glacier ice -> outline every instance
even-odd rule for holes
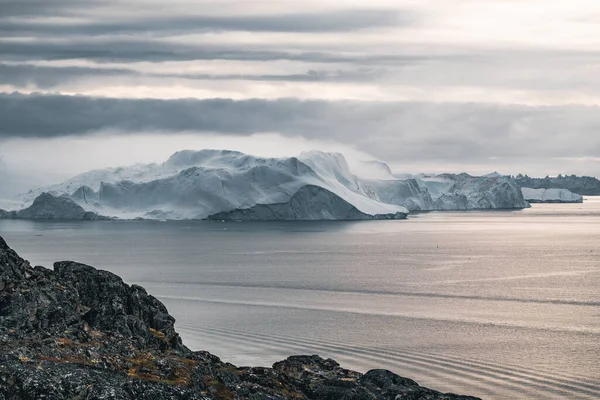
[[[527,188],[521,188],[523,196],[526,200],[532,203],[583,203],[583,198],[581,195],[574,193],[567,189],[539,189]]]
[[[314,151],[301,153],[298,157],[264,158],[227,150],[184,150],[174,154],[163,164],[139,164],[128,167],[111,168],[87,172],[62,183],[24,193],[6,204],[17,205],[22,208],[31,206],[40,195],[67,198],[87,213],[126,219],[142,218],[153,219],[278,219],[301,220],[334,219],[395,219],[405,217],[411,210],[454,210],[504,208],[524,208],[528,205],[512,178],[495,174],[476,178],[466,174],[423,175],[407,178],[396,177],[386,164],[378,161],[366,161],[353,166],[353,172],[343,154]],[[53,201],[57,205],[65,202]]]
[[[380,200],[387,203],[401,205],[412,211],[457,210],[496,209],[518,209],[530,207],[512,177],[493,174],[477,177],[463,173],[461,174],[444,174],[432,176],[423,175],[412,178],[398,179],[394,181],[371,181],[367,184],[377,195]]]
[[[383,219],[405,219],[408,213],[402,212],[370,215],[360,211],[352,204],[322,187],[313,185],[307,185],[300,188],[286,203],[266,204],[259,204],[252,207],[223,212],[208,216],[209,220],[225,220],[229,221],[254,220],[284,220],[288,221],[295,220],[360,220]]]

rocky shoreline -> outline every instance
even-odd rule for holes
[[[71,261],[54,263],[54,271],[40,266],[33,267],[12,250],[0,236],[0,400],[25,399],[241,399],[264,400],[270,399],[409,400],[476,400],[475,397],[446,394],[420,386],[412,380],[398,376],[387,370],[372,370],[364,374],[344,369],[336,361],[315,356],[293,356],[268,368],[258,367],[236,367],[207,352],[190,350],[182,342],[174,327],[175,321],[161,302],[136,285],[127,285],[115,274]]]

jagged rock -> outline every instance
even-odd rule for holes
[[[89,400],[112,399],[215,399],[284,400],[288,399],[377,400],[423,399],[472,400],[476,398],[442,393],[421,387],[413,381],[384,370],[374,370],[363,374],[341,368],[337,362],[317,356],[294,356],[275,364],[273,368],[240,368],[224,362],[210,353],[190,350],[183,345],[174,327],[174,320],[163,304],[139,286],[126,284],[117,275],[75,262],[57,262],[52,270],[37,266],[33,268],[0,238],[0,399],[85,399]]]
[[[158,300],[146,292],[144,288],[137,285],[130,286],[124,283],[120,277],[107,271],[101,271],[89,266],[72,262],[59,262],[54,264],[54,271],[60,281],[67,282],[77,291],[80,304],[89,309],[82,317],[90,327],[104,331],[109,330],[136,339],[140,347],[147,347],[151,344],[155,347],[164,348],[166,343],[173,348],[178,348],[182,346],[181,339],[174,329],[174,318],[168,314],[166,307]],[[153,331],[161,333],[153,335]]]
[[[285,360],[274,364],[273,369],[278,372],[297,381],[302,392],[307,394],[309,398],[320,399],[366,400],[387,399],[475,399],[471,397],[445,394],[419,386],[416,382],[410,379],[401,377],[387,370],[372,370],[364,374],[341,368],[337,362],[331,359],[325,360],[318,356],[292,356]]]

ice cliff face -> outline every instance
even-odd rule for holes
[[[523,197],[521,191],[512,178],[495,174],[478,177],[464,174],[445,174],[433,176],[422,176],[417,178],[390,180],[369,181],[368,185],[382,202],[404,206],[411,211],[456,210],[497,209],[517,209],[530,207]]]
[[[279,158],[261,158],[234,151],[220,150],[186,151],[174,153],[164,164],[137,165],[130,167],[105,169],[82,174],[58,185],[30,191],[16,198],[20,206],[11,209],[25,208],[16,214],[9,212],[0,213],[0,217],[85,219],[100,215],[126,219],[140,218],[155,219],[223,219],[246,220],[395,219],[405,217],[409,210],[457,210],[507,208],[524,208],[528,206],[514,180],[498,174],[476,177],[465,174],[396,178],[386,164],[379,162],[364,162],[355,166],[356,172],[352,171],[343,155],[316,151],[306,152],[297,157]]]
[[[416,179],[400,179],[396,180],[373,180],[368,182],[368,185],[380,201],[387,203],[400,205],[411,211],[426,210],[436,210],[438,207],[430,192],[423,182]]]
[[[526,200],[532,203],[583,203],[583,197],[566,189],[543,189],[521,188],[523,195]]]
[[[436,200],[440,209],[454,209],[458,210],[479,209],[501,209],[526,208],[530,205],[524,200],[520,189],[511,177],[494,174],[478,177],[474,177],[465,173],[456,175],[452,174],[439,175],[438,178],[446,180],[452,185],[440,195]]]

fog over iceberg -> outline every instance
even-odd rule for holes
[[[255,2],[173,1],[165,9],[152,0],[116,2],[106,0],[76,1],[0,0],[0,196],[13,195],[26,188],[53,184],[92,169],[161,161],[177,150],[210,148],[231,149],[261,156],[284,157],[311,149],[344,153],[349,161],[385,160],[395,173],[492,172],[538,176],[565,174],[600,176],[600,103],[599,3],[590,0],[541,2],[528,0],[517,3],[497,0],[448,2],[440,0],[425,2],[403,1]]]

